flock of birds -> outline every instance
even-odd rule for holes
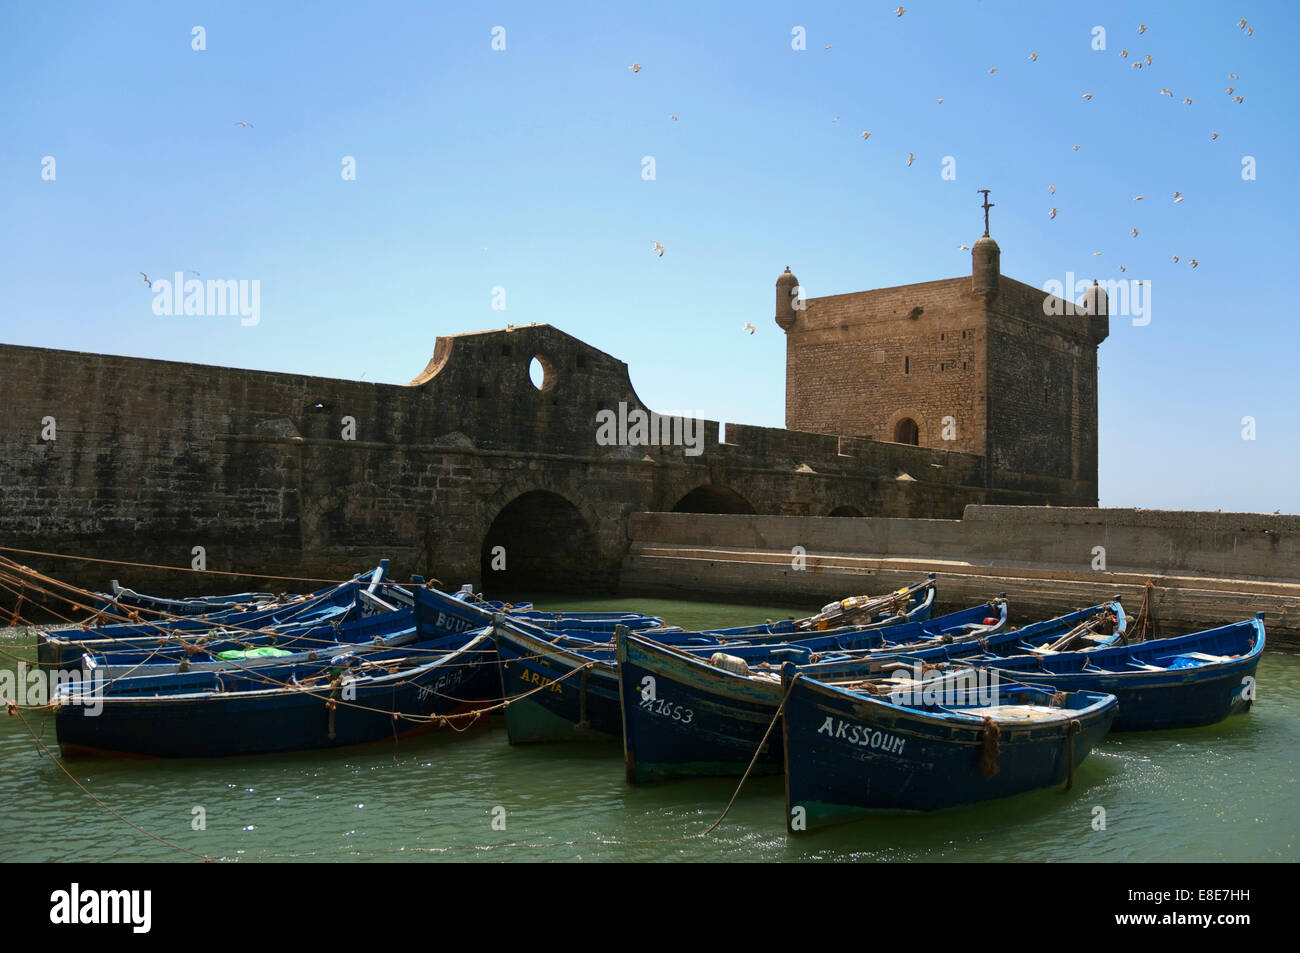
[[[1131,68],[1139,69],[1153,65],[1153,58],[1149,53],[1131,62]],[[1225,92],[1237,104],[1243,104],[1245,100],[1243,95],[1238,94],[1235,86],[1229,85]],[[1238,27],[1253,37],[1254,29],[1248,25],[1248,21],[1244,18],[1238,21]],[[1172,192],[1172,203],[1177,204],[1182,203],[1185,198],[1180,190]],[[1173,91],[1167,87],[1160,87],[1159,95],[1175,98]],[[1048,212],[1049,219],[1056,220],[1059,211],[1058,207],[1052,206]],[[1140,229],[1133,226],[1130,230],[1130,236],[1137,239],[1140,235]],[[1199,266],[1198,258],[1188,258],[1187,263],[1194,269]],[[1144,24],[1139,24],[1137,31],[1138,35],[1144,35],[1149,28]],[[1130,54],[1128,49],[1120,49],[1119,56],[1123,59],[1128,59]],[[1228,74],[1229,81],[1239,81],[1239,74],[1233,72]],[[1182,262],[1182,257],[1174,253],[1171,257],[1172,262],[1176,264]],[[1210,133],[1210,141],[1217,141],[1221,135],[1215,131]],[[1093,94],[1085,92],[1081,97],[1086,101],[1094,100]],[[1193,97],[1183,97],[1182,104],[1193,105]],[[1143,201],[1145,196],[1140,194],[1133,197],[1133,201]],[[1031,53],[1029,59],[1036,62],[1038,58],[1038,53]],[[1055,196],[1056,190],[1054,186],[1049,185],[1047,190]],[[1126,272],[1126,267],[1122,264],[1117,267],[1120,272]],[[1074,151],[1079,151],[1081,147],[1077,144],[1072,147]],[[1094,252],[1094,256],[1101,256],[1103,252]],[[970,247],[962,244],[961,249],[967,249]],[[996,72],[996,67],[988,72]],[[909,153],[909,166],[912,158]]]
[[[1153,57],[1148,53],[1130,63],[1132,68],[1139,69],[1153,65]],[[1238,104],[1244,103],[1244,96],[1238,94],[1235,86],[1229,85],[1225,92]],[[1254,36],[1254,29],[1244,17],[1236,25],[1250,36]],[[663,257],[665,250],[661,242],[654,240],[650,249],[659,257]],[[1174,204],[1180,203],[1185,199],[1181,191],[1174,191],[1172,198]],[[635,74],[642,72],[642,67],[637,61],[626,68]],[[1048,213],[1049,220],[1056,220],[1060,207],[1052,206]],[[235,125],[241,128],[253,128],[253,122],[236,120]],[[1160,87],[1160,95],[1174,97],[1173,91],[1166,87]],[[146,273],[140,272],[143,282],[152,289],[152,281]],[[906,162],[908,168],[914,164],[915,154],[909,151]],[[1144,24],[1138,24],[1137,35],[1144,35],[1149,28]],[[897,17],[902,17],[907,9],[901,5],[894,10]],[[1123,59],[1129,59],[1129,49],[1120,49],[1119,56]],[[742,329],[753,335],[755,327],[747,322]],[[1139,238],[1140,230],[1133,226],[1130,231],[1132,238]],[[1093,101],[1094,95],[1086,91],[1081,97],[1086,101]],[[1038,63],[1039,53],[1031,52],[1028,60]],[[862,131],[861,137],[865,142],[871,138],[871,131]],[[1188,262],[1193,269],[1199,266],[1197,258],[1189,258]],[[1228,73],[1229,81],[1239,81],[1239,73]],[[1193,97],[1183,97],[1182,104],[1193,105]],[[1211,142],[1217,140],[1221,134],[1213,131],[1210,135]],[[1170,257],[1175,264],[1181,262],[1181,256],[1175,254]],[[999,68],[995,66],[988,68],[988,74],[996,74]],[[1048,189],[1052,196],[1056,194],[1055,186],[1049,185]],[[971,250],[969,245],[961,244],[958,250]],[[1080,152],[1081,146],[1075,143],[1071,150]],[[1143,201],[1144,195],[1136,195],[1133,201]],[[1128,269],[1122,264],[1117,267],[1122,273]],[[840,119],[837,115],[830,121],[836,125]],[[678,121],[678,115],[670,114],[671,121]],[[828,43],[824,49],[831,50],[834,46]],[[945,100],[941,97],[936,101],[942,105]],[[1101,256],[1102,252],[1095,252],[1093,256]]]
[[[1154,57],[1148,53],[1134,58],[1130,65],[1132,69],[1141,69],[1154,66]],[[1244,104],[1244,95],[1238,94],[1236,85],[1229,85],[1225,92],[1237,104]],[[1254,36],[1254,29],[1244,17],[1236,25],[1250,36]],[[651,248],[661,258],[664,254],[664,246],[658,241],[653,241]],[[1183,193],[1179,190],[1172,193],[1172,204],[1178,204],[1184,201]],[[1173,90],[1167,87],[1160,87],[1159,95],[1175,98]],[[1048,212],[1049,220],[1056,220],[1060,209],[1054,205]],[[1148,32],[1147,24],[1139,24],[1136,31],[1140,37]],[[908,152],[906,162],[910,168],[915,162],[915,153]],[[1193,257],[1186,260],[1192,269],[1199,267],[1199,260]],[[1119,51],[1120,58],[1126,60],[1130,59],[1130,51],[1126,48]],[[1137,226],[1130,228],[1130,236],[1136,239],[1140,236],[1140,230]],[[899,5],[894,12],[900,18],[906,13],[906,7]],[[1092,101],[1095,95],[1089,91],[1081,94],[1084,101]],[[755,331],[754,326],[746,322],[742,329],[752,335]],[[860,133],[863,140],[868,142],[872,135],[871,131],[865,130]],[[635,73],[641,72],[642,66],[635,62],[628,69]],[[1039,62],[1039,53],[1031,52],[1028,57],[1031,62]],[[1176,264],[1184,261],[1182,256],[1173,253],[1171,260]],[[1234,72],[1228,74],[1229,82],[1236,82],[1241,78]],[[1193,97],[1187,96],[1182,99],[1182,105],[1193,105]],[[1212,131],[1209,139],[1214,142],[1220,138],[1220,132]],[[988,74],[996,74],[999,68],[995,66],[988,68]],[[1143,201],[1145,196],[1140,194],[1133,197],[1133,201]],[[961,244],[958,250],[970,250],[971,245]],[[1048,189],[1052,195],[1056,195],[1056,188],[1049,184]],[[1117,266],[1120,272],[1127,272],[1127,267],[1121,264]],[[1072,151],[1081,151],[1081,145],[1073,144]],[[840,117],[836,116],[831,119],[832,124],[838,124]],[[829,51],[834,46],[827,43],[824,48]],[[941,96],[936,102],[943,104],[945,100]],[[670,115],[673,122],[679,118],[675,115]],[[1094,252],[1094,256],[1100,257],[1103,252]]]

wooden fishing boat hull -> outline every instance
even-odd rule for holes
[[[1090,652],[993,660],[978,658],[963,660],[963,664],[996,668],[1003,677],[1062,691],[1087,691],[1111,694],[1118,698],[1119,710],[1112,730],[1119,732],[1200,727],[1218,723],[1233,714],[1249,711],[1255,694],[1255,674],[1266,642],[1262,613],[1256,618],[1199,633]],[[1151,670],[1116,670],[1134,660],[1157,665],[1171,659],[1187,659],[1186,667]],[[1190,657],[1188,653],[1216,657],[1223,661],[1208,661]]]
[[[592,658],[552,644],[547,634],[526,632],[519,626],[498,624],[495,629],[503,697],[510,700],[506,710],[506,723],[510,744],[574,741],[614,742],[622,734],[618,691],[618,678],[612,649],[590,650]]]
[[[754,774],[770,774],[782,771],[783,749],[779,725],[771,731],[781,697],[780,681],[733,675],[704,661],[642,638],[631,636],[618,638],[618,676],[626,777],[633,784],[690,776],[725,776],[742,774],[754,761]]]
[[[55,712],[58,741],[64,758],[109,754],[160,758],[227,757],[338,747],[382,741],[437,727],[427,719],[439,715],[462,727],[476,720],[473,712],[499,699],[499,680],[491,657],[480,652],[491,644],[491,636],[483,632],[466,640],[462,650],[416,668],[355,681],[355,697],[330,706],[330,689],[276,688],[244,692],[215,692],[171,696],[103,698],[103,708],[95,715],[91,704],[65,704]]]
[[[1110,729],[1119,705],[1113,697],[1084,693],[1073,693],[1063,714],[1021,724],[998,724],[996,773],[989,773],[984,764],[990,746],[984,725],[978,717],[955,717],[920,711],[828,686],[802,676],[790,665],[783,670],[784,709],[783,716],[788,831],[798,833],[858,818],[874,810],[931,811],[1005,797],[1065,782]]]

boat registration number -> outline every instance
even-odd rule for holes
[[[672,703],[662,698],[644,699],[640,702],[639,707],[653,714],[679,721],[684,725],[693,722],[693,710]]]

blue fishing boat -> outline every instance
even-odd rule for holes
[[[822,683],[787,665],[782,668],[783,731],[788,831],[798,833],[857,818],[874,809],[929,811],[1014,795],[1043,787],[1072,782],[1075,769],[1108,732],[1119,708],[1115,697],[1089,692],[1056,693],[1048,689],[1003,684],[990,701],[974,693],[955,693],[955,698],[917,699],[876,696]]]
[[[374,594],[383,581],[386,565],[385,560],[375,571],[304,596],[289,598],[252,611],[232,610],[204,616],[193,616],[164,621],[139,621],[51,632],[42,630],[37,635],[38,662],[44,668],[68,668],[78,664],[83,654],[113,650],[148,649],[178,637],[190,638],[222,628],[246,633],[308,623],[341,622],[354,615],[374,611],[386,611],[393,608]]]
[[[891,645],[872,653],[868,659],[869,671],[874,673],[897,665],[901,659],[913,662],[937,663],[948,660],[962,660],[977,655],[996,657],[1018,656],[1049,649],[1059,651],[1069,648],[1089,651],[1122,643],[1127,634],[1127,616],[1118,595],[1112,601],[1083,608],[1054,618],[967,638],[931,640],[927,642],[918,639],[909,644]]]
[[[58,669],[75,668],[84,654],[99,655],[119,653],[124,657],[151,658],[160,661],[174,660],[207,645],[221,645],[223,649],[272,644],[283,634],[286,639],[293,633],[320,632],[340,626],[363,615],[356,592],[342,588],[312,601],[257,613],[250,619],[228,619],[187,624],[200,618],[194,617],[148,632],[152,625],[132,626],[129,634],[105,636],[105,632],[116,630],[117,626],[75,636],[44,632],[38,634],[38,656],[43,667]]]
[[[858,629],[891,626],[906,622],[923,622],[931,617],[936,596],[936,574],[931,573],[925,580],[880,596],[853,596],[827,604],[820,612],[808,617],[709,630],[723,639],[743,638],[747,641],[755,641],[757,637],[767,637],[771,640],[803,639],[816,633],[851,628]]]
[[[415,622],[413,609],[406,607],[389,612],[360,617],[340,624],[285,629],[253,639],[241,633],[231,638],[213,638],[212,634],[148,649],[117,650],[83,655],[79,669],[89,675],[95,673],[111,680],[137,674],[163,674],[167,672],[218,671],[282,664],[289,661],[311,662],[349,652],[364,655],[399,647],[450,633],[422,633]]]
[[[1096,638],[1108,642],[1120,636],[1126,623],[1119,602],[1102,604],[1015,630],[1005,630],[1006,601],[1000,601],[933,620],[880,630],[883,637],[862,644],[860,635],[832,635],[779,645],[725,645],[714,655],[694,649],[660,644],[644,633],[620,637],[617,656],[626,777],[633,784],[685,776],[742,774],[748,769],[757,774],[778,773],[783,765],[782,735],[769,731],[782,697],[778,673],[783,663],[792,662],[811,677],[828,683],[855,682],[920,665],[946,663],[970,655],[1029,651],[1042,644],[1067,644]]]
[[[465,590],[452,595],[425,584],[413,589],[416,617],[425,631],[453,632],[475,630],[491,624],[497,614],[502,613],[534,628],[580,632],[612,634],[615,626],[622,625],[635,629],[661,628],[664,624],[664,619],[636,613],[574,612],[553,613],[527,608],[484,600]]]
[[[1125,731],[1196,727],[1213,724],[1250,708],[1255,694],[1255,673],[1265,645],[1264,615],[1260,613],[1253,618],[1192,634],[1082,652],[1041,652],[1009,659],[975,655],[961,663],[995,669],[1002,677],[1061,691],[1090,691],[1116,695],[1120,707],[1112,730]]]
[[[617,658],[614,643],[581,638],[572,633],[531,630],[503,618],[494,628],[501,665],[503,694],[511,701],[505,714],[511,744],[573,740],[616,741],[623,731]],[[979,648],[969,628],[991,631],[1005,622],[1005,603],[1000,601],[939,618],[890,626],[855,626],[806,635],[798,641],[804,658],[820,653],[896,651],[905,646],[941,644],[958,632],[967,633],[974,650]],[[661,643],[676,646],[685,651],[712,654],[720,649],[763,643],[773,659],[778,659],[790,636],[755,634],[727,637],[711,631],[680,631],[646,630],[641,633]]]
[[[891,625],[907,621],[919,622],[930,618],[936,594],[936,574],[931,572],[924,581],[880,596],[852,596],[828,604],[817,614],[792,622],[794,631],[803,633],[820,632],[852,625]]]
[[[177,616],[207,615],[215,612],[239,608],[251,609],[275,599],[274,593],[250,592],[213,596],[196,596],[181,598],[162,597],[146,594],[121,586],[118,580],[111,580],[109,594],[101,594],[96,606],[96,611],[111,612],[122,609]]]
[[[283,668],[241,672],[203,672],[124,678],[108,683],[96,680],[60,685],[55,696],[57,736],[63,757],[114,755],[175,758],[236,756],[335,747],[388,740],[448,724],[464,727],[479,719],[478,712],[499,698],[499,682],[488,630],[448,637],[441,651],[374,660],[338,659],[290,671]]]

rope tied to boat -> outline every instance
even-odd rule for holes
[[[982,748],[981,769],[988,778],[997,774],[1000,770],[997,761],[1000,751],[1000,745],[999,741],[1000,729],[990,716],[984,716],[981,742]]]
[[[26,585],[24,581],[22,590],[20,590],[12,615],[9,622],[9,627],[15,627],[21,617],[20,612],[24,600]]]
[[[588,684],[591,667],[583,665],[579,682],[579,721],[575,727],[580,730],[591,728],[588,709]]]
[[[336,740],[335,725],[337,702],[341,695],[343,673],[339,672],[330,679],[330,694],[325,703],[328,713],[328,737],[330,741]]]
[[[1081,730],[1081,722],[1077,719],[1071,719],[1068,725],[1066,735],[1067,757],[1067,780],[1065,791],[1071,790],[1074,781],[1075,761],[1075,751],[1074,738]]]

